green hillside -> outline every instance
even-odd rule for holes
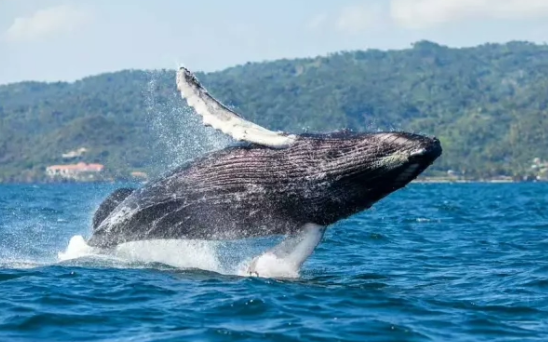
[[[356,130],[406,130],[439,136],[444,148],[444,155],[430,172],[440,173],[452,168],[473,177],[528,174],[533,157],[548,160],[548,46],[521,42],[484,45],[472,48],[454,49],[423,41],[409,49],[393,51],[376,50],[343,52],[321,57],[246,64],[214,73],[197,75],[214,95],[253,121],[270,128],[291,131],[329,131],[345,128]],[[105,164],[108,176],[120,178],[135,170],[156,173],[206,151],[223,145],[227,140],[201,127],[198,120],[185,106],[175,91],[174,71],[123,71],[86,78],[73,83],[49,83],[27,82],[0,86],[0,181],[43,180],[45,166],[67,162],[60,155],[83,146],[89,150],[83,161]]]

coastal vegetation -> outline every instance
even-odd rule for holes
[[[483,45],[469,48],[452,48],[421,40],[408,49],[388,51],[373,50],[341,52],[313,58],[290,59],[246,64],[211,73],[198,73],[199,78],[212,94],[253,121],[270,129],[296,132],[347,129],[358,131],[403,130],[438,136],[445,152],[426,175],[475,178],[541,176],[546,173],[545,161],[548,157],[548,46],[522,42]],[[132,172],[158,173],[166,171],[166,165],[171,165],[177,153],[189,155],[198,154],[200,141],[196,136],[199,124],[176,93],[174,70],[150,71],[127,70],[88,77],[72,83],[24,82],[0,86],[0,182],[48,181],[45,170],[48,166],[70,162],[98,163],[105,166],[102,178],[107,179],[128,179]],[[82,156],[66,158],[70,151],[86,148]]]

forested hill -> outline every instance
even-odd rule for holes
[[[248,64],[198,76],[211,93],[243,114],[247,118],[271,129],[293,131],[329,131],[345,128],[357,130],[406,130],[439,136],[445,153],[432,172],[462,171],[471,176],[528,174],[533,157],[548,160],[548,46],[522,42],[503,44],[488,44],[472,48],[454,49],[423,41],[408,49],[393,51],[376,50],[343,52],[321,57]],[[173,153],[187,154],[198,149],[197,125],[188,112],[181,111],[184,102],[176,95],[174,71],[149,72],[141,71],[123,71],[90,77],[73,83],[49,83],[27,82],[0,86],[0,178],[3,182],[41,179],[47,165],[62,163],[61,154],[82,147],[89,149],[84,161],[103,163],[111,176],[121,177],[134,170],[148,171],[166,158],[173,162]]]

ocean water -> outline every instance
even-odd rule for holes
[[[373,208],[329,228],[322,242],[295,278],[263,278],[240,276],[229,268],[258,252],[255,244],[227,246],[178,244],[167,249],[160,245],[146,253],[160,253],[169,259],[167,263],[150,262],[131,254],[103,257],[83,254],[67,257],[69,241],[76,235],[89,236],[91,216],[103,197],[119,185],[0,185],[0,341],[445,341],[548,341],[548,184],[415,184],[386,198]]]

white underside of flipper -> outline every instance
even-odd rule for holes
[[[324,226],[308,223],[302,227],[298,234],[289,236],[280,243],[252,260],[246,271],[248,275],[269,278],[294,278],[299,277],[299,272],[302,265],[314,251],[321,241],[325,230]]]
[[[177,72],[176,83],[182,97],[186,99],[189,106],[202,116],[204,125],[217,129],[239,141],[245,141],[275,148],[284,148],[292,144],[296,140],[296,135],[290,135],[278,132],[274,132],[246,120],[210,95],[191,72],[185,68],[180,68]]]

